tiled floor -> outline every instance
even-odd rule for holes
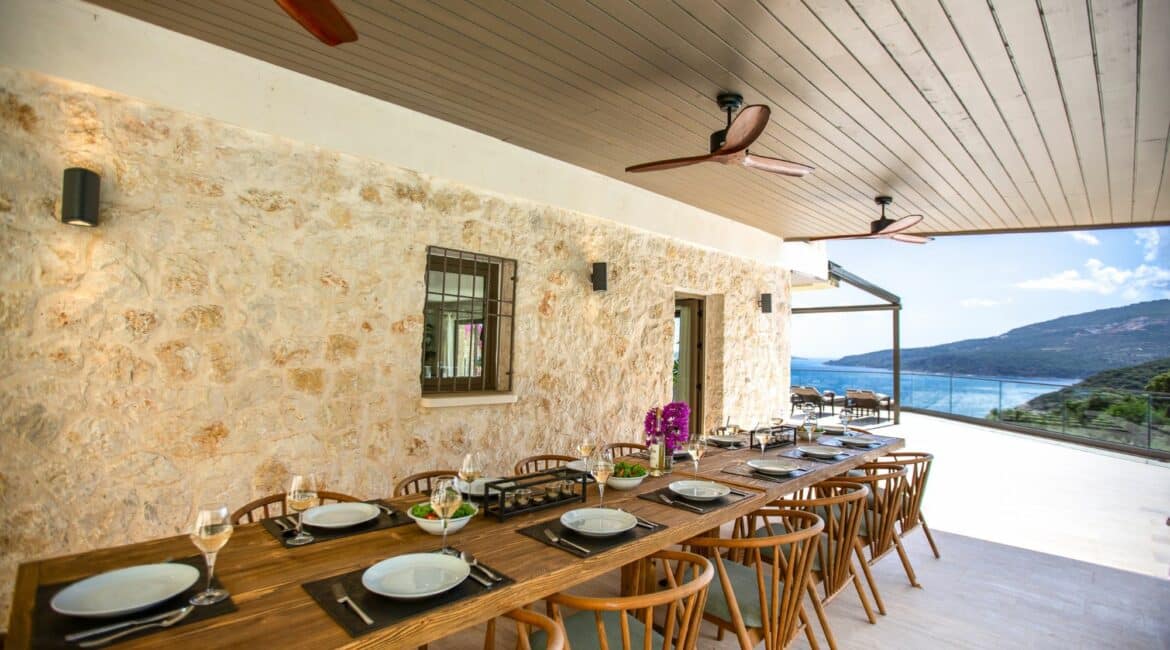
[[[1170,466],[915,414],[904,414],[901,426],[882,428],[881,433],[906,437],[908,450],[929,450],[937,456],[924,508],[943,557],[935,560],[920,533],[906,540],[922,589],[911,588],[895,555],[888,555],[873,569],[889,613],[870,626],[855,596],[845,591],[826,609],[840,648],[895,649],[985,648],[1056,649],[1170,649],[1170,526]],[[699,648],[723,650],[738,647],[729,634],[722,643],[714,639],[714,628],[706,624]],[[579,593],[616,593],[616,579],[610,576],[572,590]],[[448,639],[432,648],[479,647],[482,632]],[[809,648],[802,636],[791,647]],[[815,629],[822,648],[826,647],[822,633]]]

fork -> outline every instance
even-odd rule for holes
[[[697,506],[678,500],[672,499],[664,494],[660,494],[659,497],[662,502],[668,505],[675,506],[679,506],[700,514],[705,514],[705,511]]]

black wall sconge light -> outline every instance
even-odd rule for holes
[[[762,293],[760,296],[759,302],[761,313],[772,313],[772,293]]]
[[[603,262],[596,262],[592,264],[591,283],[594,291],[607,291],[607,263]]]
[[[98,225],[98,210],[100,186],[100,175],[90,170],[82,168],[70,168],[65,170],[64,175],[61,210],[61,221],[67,224],[81,226],[93,227]]]

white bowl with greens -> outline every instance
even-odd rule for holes
[[[408,514],[422,530],[433,535],[443,535],[443,521],[434,511],[429,502],[423,502],[413,506],[408,510]],[[464,502],[455,513],[447,522],[447,533],[455,533],[464,527],[478,511],[477,507],[473,504]]]
[[[606,486],[616,490],[624,491],[633,489],[640,485],[648,474],[647,468],[639,464],[620,461],[614,463],[614,470],[612,474],[606,482]]]

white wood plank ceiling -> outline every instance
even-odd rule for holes
[[[914,232],[936,234],[1126,225],[1170,222],[1167,145],[1170,134],[1170,0],[434,0],[336,0],[359,34],[359,41],[331,49],[312,38],[270,0],[95,0],[95,4],[562,159],[788,238],[863,232],[877,215],[874,195],[892,194],[892,216],[920,213],[927,217]],[[714,97],[727,90],[772,107],[772,121],[752,151],[814,165],[817,171],[800,180],[743,168],[708,164],[655,173],[626,174],[624,167],[645,161],[706,153],[709,134],[724,125]]]

